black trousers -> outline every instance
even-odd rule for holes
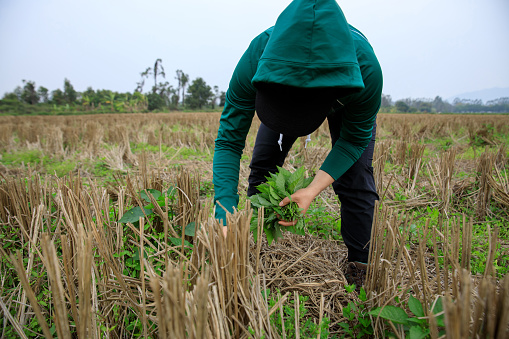
[[[369,254],[369,247],[375,202],[379,197],[376,191],[372,163],[375,143],[376,127],[375,122],[370,143],[356,163],[332,184],[333,188],[341,203],[341,233],[348,250],[348,261],[358,261],[367,263]],[[277,141],[280,135],[266,126],[261,124],[257,135],[250,168],[249,184],[247,195],[250,196],[258,193],[256,186],[266,181],[266,176],[277,171],[277,166],[282,166],[289,151],[297,138],[283,135],[282,152]],[[342,116],[339,112],[328,116],[332,146],[338,141],[342,120]]]

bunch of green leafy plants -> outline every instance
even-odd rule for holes
[[[254,195],[249,198],[254,209],[253,218],[251,222],[251,230],[254,234],[255,240],[257,240],[258,228],[258,209],[264,208],[263,230],[267,237],[268,245],[282,236],[282,228],[288,231],[298,234],[304,235],[304,220],[302,212],[297,203],[291,201],[291,195],[300,189],[307,187],[311,182],[313,178],[306,178],[304,166],[292,172],[277,166],[278,171],[275,173],[271,173],[266,182],[256,187],[260,193]],[[290,221],[297,221],[296,225],[292,226],[280,226],[279,220]],[[282,208],[279,204],[285,197],[289,198],[291,202]]]
[[[383,307],[378,307],[370,311],[369,314],[374,317],[378,317],[382,318],[388,322],[392,322],[395,328],[400,327],[405,331],[405,337],[413,339],[430,338],[430,331],[429,316],[426,316],[425,310],[423,304],[416,298],[410,295],[408,302],[408,307],[414,316],[408,315],[404,308],[390,305]],[[442,297],[438,297],[431,307],[428,314],[432,314],[435,318],[436,324],[439,330],[439,336],[445,335],[445,324],[444,311],[442,301]],[[389,332],[385,332],[386,336],[391,337],[398,337],[395,333]],[[395,301],[399,302],[399,298]]]
[[[146,231],[157,221],[160,221],[160,216],[156,215],[155,208],[149,196],[149,193],[162,210],[166,210],[169,220],[172,220],[177,214],[174,207],[178,198],[177,197],[177,188],[171,187],[167,190],[162,192],[155,189],[145,189],[139,192],[140,201],[146,203],[146,205],[133,207],[125,212],[118,222],[123,224],[130,223],[138,227],[140,217],[145,218],[148,222],[143,226]],[[195,222],[191,222],[185,227],[184,231],[186,236],[194,236],[196,227]],[[167,238],[173,245],[178,246],[182,244],[181,239],[170,237]],[[189,242],[185,241],[184,244],[189,247],[193,247]]]
[[[139,192],[138,205],[141,201],[141,205],[130,208],[124,213],[118,222],[124,225],[123,238],[126,244],[130,233],[132,236],[132,229],[126,224],[132,224],[135,228],[139,228],[139,221],[141,217],[145,219],[144,227],[146,240],[155,247],[147,246],[142,251],[137,247],[125,246],[120,252],[112,254],[114,257],[119,258],[124,262],[123,274],[131,277],[138,277],[141,269],[141,261],[144,259],[150,262],[155,271],[159,274],[164,274],[166,267],[164,261],[156,260],[153,259],[156,252],[155,248],[166,239],[169,245],[177,247],[184,246],[184,255],[189,255],[193,249],[193,244],[188,241],[194,237],[196,230],[196,224],[194,221],[182,228],[173,222],[177,216],[176,206],[178,201],[178,189],[172,186],[167,190],[160,191],[155,189],[144,189]],[[163,224],[161,216],[156,211],[161,210],[168,216],[168,220],[172,223],[174,230],[178,233],[183,233],[184,239],[170,236],[157,226]],[[170,255],[178,253],[170,251]],[[179,256],[183,252],[178,252]],[[159,205],[158,209],[155,204]]]
[[[362,286],[359,295],[359,301],[350,301],[347,306],[343,308],[342,312],[346,322],[340,322],[338,325],[342,328],[343,332],[342,338],[362,338],[373,335],[374,331],[371,322],[369,312],[366,306],[367,297],[366,292]],[[344,286],[348,294],[355,290],[355,284]]]
[[[166,200],[167,198],[169,203],[168,210],[168,216],[170,220],[176,215],[171,205],[177,200],[177,191],[175,187],[170,187],[167,191],[163,192],[153,189],[145,189],[139,192],[140,202],[146,202],[146,206],[137,206],[130,209],[124,213],[118,222],[123,223],[131,223],[136,226],[141,216],[151,221],[156,217],[154,210],[155,206],[153,205],[149,196],[150,194],[161,208],[166,208]],[[146,224],[145,227],[148,228],[150,224]]]

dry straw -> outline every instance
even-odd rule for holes
[[[163,146],[183,151],[188,148],[209,152],[217,130],[218,114],[197,115],[176,113],[171,115],[133,114],[127,119],[114,115],[95,117],[27,117],[23,120],[0,116],[0,126],[9,125],[12,133],[0,138],[2,150],[28,148],[60,153],[64,159],[75,151],[86,157],[103,156],[105,141],[114,149],[110,166],[136,164],[136,170],[108,187],[101,187],[75,173],[63,178],[43,177],[29,170],[18,179],[4,173],[0,183],[0,220],[9,237],[2,238],[2,253],[13,265],[13,270],[3,265],[2,288],[7,277],[16,274],[16,287],[3,291],[0,303],[6,323],[22,338],[34,316],[41,329],[40,336],[51,337],[49,329],[54,325],[59,337],[97,338],[101,337],[122,338],[133,336],[134,331],[126,326],[138,318],[141,336],[177,338],[288,338],[288,330],[274,328],[269,317],[281,317],[293,299],[294,310],[299,311],[299,295],[307,296],[308,317],[317,323],[326,316],[331,320],[331,333],[341,334],[338,324],[344,321],[343,308],[351,301],[359,302],[355,292],[346,293],[343,271],[346,261],[346,249],[342,243],[292,235],[270,247],[263,241],[253,243],[249,231],[251,209],[247,206],[229,218],[228,237],[223,237],[221,227],[211,216],[210,203],[199,196],[200,178],[195,171],[162,170],[177,158],[164,159]],[[469,274],[474,220],[450,217],[462,198],[473,208],[477,203],[476,216],[481,220],[490,215],[490,208],[509,211],[509,185],[504,148],[500,147],[496,153],[485,151],[468,164],[479,172],[475,180],[454,180],[453,172],[459,170],[461,150],[456,148],[441,152],[424,167],[424,148],[419,141],[440,135],[452,135],[457,139],[466,137],[464,117],[440,116],[416,115],[380,115],[378,136],[391,135],[402,140],[378,142],[374,165],[378,188],[384,205],[377,207],[371,242],[370,265],[366,287],[369,307],[392,305],[404,307],[410,292],[429,308],[440,295],[444,297],[447,337],[461,336],[503,338],[508,336],[509,277],[497,280],[493,263],[499,241],[497,228],[487,228],[488,256],[484,277]],[[143,189],[167,190],[171,184],[178,187],[177,206],[154,204],[157,219],[143,218],[138,225],[121,225],[117,221],[130,206],[144,206],[138,193]],[[443,214],[437,226],[428,221],[420,234],[412,230],[412,214],[403,209],[424,205],[438,207]],[[323,138],[329,132],[322,126],[309,148],[289,156],[304,159],[308,167],[325,157],[330,146]],[[473,132],[488,122],[495,133],[508,133],[508,119],[468,116]],[[132,276],[125,273],[129,265],[120,253],[127,248],[138,251],[140,260],[139,275]],[[130,145],[136,141],[160,147],[155,158],[169,162],[153,166],[154,154],[133,152]],[[387,327],[403,337],[402,329],[372,319],[378,337]],[[438,326],[434,315],[428,312],[431,336],[438,337]],[[392,202],[398,189],[403,189],[409,197],[406,201]],[[198,230],[193,237],[184,235],[184,227],[193,222]],[[265,292],[268,288],[277,302],[269,309]],[[47,305],[40,303],[42,290],[49,290]],[[170,219],[167,212],[171,207],[177,211],[177,218]],[[387,172],[388,161],[402,171]],[[240,176],[247,177],[249,168],[243,163]],[[178,246],[170,242],[169,237],[180,239]],[[164,232],[163,240],[153,236],[157,232]],[[185,245],[185,240],[194,245],[191,252]],[[490,133],[487,141],[496,141]],[[146,130],[148,135],[136,136]],[[425,196],[419,191],[425,186]]]
[[[493,257],[498,241],[497,237],[498,231],[490,232],[488,227],[490,253],[488,258],[485,276],[481,279],[474,277],[466,270],[470,256],[472,223],[462,219],[453,219],[445,222],[441,230],[427,223],[422,233],[418,237],[418,246],[409,249],[404,245],[409,243],[411,219],[410,215],[398,216],[388,207],[382,206],[381,210],[377,210],[371,241],[372,243],[366,287],[369,299],[368,303],[374,307],[383,307],[390,304],[400,306],[409,298],[408,290],[420,300],[426,310],[431,310],[438,297],[445,296],[445,320],[447,336],[452,338],[477,337],[506,337],[509,333],[509,324],[507,320],[509,296],[507,291],[508,275],[503,279],[502,288],[498,288],[494,278]],[[432,338],[438,338],[437,324],[434,319],[437,315],[428,311],[426,315],[428,319]],[[374,319],[377,336],[382,336],[384,328],[380,319]],[[438,248],[443,252],[443,264],[439,264]],[[403,332],[394,327],[400,337],[405,336]],[[429,250],[433,251],[434,257],[426,255]],[[460,242],[463,246],[460,252]],[[431,240],[432,246],[428,247]]]
[[[43,265],[48,274],[51,297],[51,313],[40,307],[28,276],[18,257],[11,257],[30,305],[28,309],[18,308],[22,312],[10,320],[15,328],[21,329],[23,318],[34,312],[46,337],[49,324],[55,324],[58,335],[66,338],[71,331],[84,338],[101,336],[101,326],[112,329],[119,321],[111,312],[116,308],[123,312],[135,312],[142,323],[142,332],[146,336],[204,338],[237,338],[252,337],[249,327],[256,338],[266,335],[276,339],[280,336],[269,320],[270,315],[282,315],[283,307],[293,298],[296,311],[300,294],[308,296],[308,316],[318,321],[327,316],[331,321],[331,332],[344,320],[342,309],[355,295],[346,293],[343,272],[346,250],[341,244],[309,237],[290,236],[270,247],[260,241],[255,245],[250,237],[249,228],[252,213],[248,205],[242,212],[229,217],[228,237],[224,238],[219,224],[199,209],[191,208],[200,202],[190,199],[198,183],[187,173],[181,172],[178,181],[182,186],[182,204],[188,204],[190,208],[178,207],[188,215],[186,221],[193,220],[200,226],[193,240],[194,249],[190,257],[167,254],[185,249],[156,243],[144,229],[144,219],[138,228],[132,227],[132,236],[127,240],[139,249],[142,260],[139,278],[122,275],[122,259],[113,255],[120,248],[116,222],[100,212],[111,209],[106,190],[93,186],[85,190],[79,178],[72,177],[59,181],[56,202],[62,217],[56,233],[48,233],[40,215],[44,215],[45,205],[35,210],[27,239],[32,247],[32,262]],[[373,231],[369,274],[366,286],[370,307],[398,304],[394,299],[398,296],[401,303],[408,299],[408,289],[429,308],[441,294],[445,297],[447,330],[457,334],[458,328],[453,325],[459,318],[466,322],[466,314],[476,314],[475,318],[469,318],[469,333],[503,335],[507,317],[507,277],[499,290],[492,276],[494,272],[492,265],[488,265],[485,279],[480,281],[466,273],[471,238],[459,236],[471,232],[472,224],[464,219],[446,221],[441,229],[427,224],[414,247],[407,249],[410,238],[415,237],[410,231],[411,219],[409,215],[399,215],[391,208],[383,206],[377,212]],[[166,262],[166,272],[161,275],[144,253],[146,248],[155,246],[156,254]],[[272,289],[272,296],[279,296],[279,302],[270,310],[262,291]],[[116,326],[109,335],[123,337],[128,333],[124,325]],[[160,183],[147,173],[132,182]],[[497,244],[497,232],[492,232],[489,239],[491,257]],[[433,337],[438,331],[434,316],[428,313]],[[373,319],[378,335],[383,334],[384,325],[379,319]],[[180,220],[168,220],[166,228],[175,230]],[[439,264],[437,248],[443,252],[444,264]],[[60,240],[61,256],[57,256],[55,240]],[[126,201],[125,191],[119,190],[119,201]]]

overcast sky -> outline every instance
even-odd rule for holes
[[[274,24],[281,11],[289,4],[289,0],[32,0],[0,0],[0,97],[22,85],[22,79],[31,80],[51,90],[63,87],[64,78],[68,78],[78,91],[83,91],[89,86],[95,89],[109,89],[120,92],[133,91],[141,73],[158,58],[162,59],[168,81],[176,87],[175,70],[181,69],[193,79],[200,76],[211,86],[218,85],[221,91],[226,91],[232,73],[239,58],[255,36]],[[340,0],[339,3],[348,21],[366,35],[374,48],[384,73],[384,93],[395,99],[410,97],[415,98],[441,96],[445,98],[462,93],[497,87],[509,87],[509,0]],[[145,91],[153,84],[147,79]]]

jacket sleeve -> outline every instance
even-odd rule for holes
[[[245,144],[245,141],[251,125],[255,109],[256,90],[251,81],[255,73],[258,61],[262,51],[260,45],[263,39],[259,36],[252,41],[249,47],[239,61],[233,74],[226,95],[225,106],[221,115],[218,133],[215,143],[215,148],[213,162],[213,181],[215,192],[214,200],[215,208],[215,218],[226,224],[226,212],[232,213],[239,201],[238,188],[240,161]]]
[[[372,138],[372,131],[381,102],[383,80],[381,68],[370,46],[358,49],[358,57],[365,87],[361,92],[339,99],[343,106],[343,116],[340,134],[339,138],[335,144],[321,167],[321,169],[331,175],[335,180],[342,176],[360,157]]]

